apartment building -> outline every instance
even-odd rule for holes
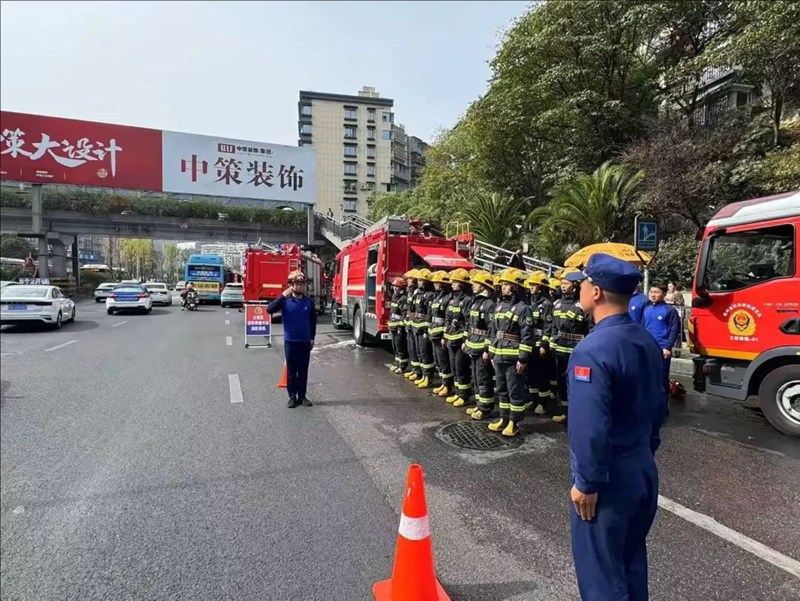
[[[393,124],[392,129],[392,152],[391,163],[392,185],[392,191],[399,192],[410,189],[410,171],[408,163],[408,137],[402,124]]]
[[[416,136],[409,136],[407,141],[409,176],[409,184],[412,189],[420,184],[423,169],[425,165],[425,159],[424,154],[429,145]]]
[[[340,219],[349,214],[368,215],[368,198],[375,191],[393,191],[393,145],[394,123],[393,100],[381,97],[374,88],[366,86],[356,95],[346,95],[308,91],[299,91],[298,114],[299,146],[312,146],[316,152],[317,192],[316,211]]]

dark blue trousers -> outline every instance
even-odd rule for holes
[[[646,539],[657,512],[658,476],[653,459],[638,462],[628,460],[629,465],[620,470],[615,469],[608,487],[599,492],[596,516],[593,521],[582,521],[570,502],[572,547],[579,589],[582,601],[648,601],[648,572]]]
[[[287,391],[290,397],[301,399],[306,396],[311,346],[309,341],[300,342],[284,341],[285,358],[287,367]]]

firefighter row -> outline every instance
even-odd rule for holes
[[[521,422],[530,407],[539,416],[550,415],[557,424],[566,422],[566,373],[569,357],[577,343],[588,334],[593,324],[580,305],[577,285],[551,277],[540,271],[529,274],[513,267],[494,275],[482,270],[457,268],[449,272],[422,268],[412,270],[392,280],[393,292],[389,324],[395,359],[390,369],[423,389],[434,387],[430,392],[456,407],[468,406],[466,411],[475,421],[490,418],[499,410],[497,417],[487,427],[506,436],[517,436]]]

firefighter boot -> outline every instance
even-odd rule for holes
[[[504,430],[503,428],[502,435],[504,436],[511,437],[515,436],[519,433],[519,429],[516,425],[514,421],[509,421]]]
[[[499,432],[505,429],[509,422],[506,418],[501,418],[497,421],[489,424],[488,428],[492,431]]]
[[[408,377],[409,381],[414,382],[421,378],[415,373],[412,372],[410,376]]]
[[[413,370],[411,370],[405,373],[405,377],[406,379],[410,379],[413,374],[414,376],[414,374]]]
[[[536,415],[540,415],[541,416],[545,415],[546,411],[544,406],[542,404],[538,404],[535,409],[534,411]]]
[[[568,417],[564,414],[560,414],[562,415],[556,415],[552,417],[552,421],[556,423],[562,424],[566,422],[567,418]]]
[[[431,390],[431,394],[436,395],[438,395],[440,391],[444,388],[444,383],[443,383],[436,387]]]
[[[465,410],[467,415],[471,415],[475,412],[479,410],[478,409],[477,407],[471,407]]]
[[[466,404],[466,400],[460,397],[458,399],[453,402],[453,406],[456,407],[461,407],[465,405]]]
[[[442,387],[438,393],[438,396],[445,398],[447,398],[451,396],[451,386],[449,386],[446,382]]]
[[[453,395],[447,398],[446,397],[446,402],[449,403],[453,403],[459,399],[459,397],[457,394],[453,394]]]
[[[421,389],[426,388],[430,386],[430,381],[427,375],[423,375],[422,379],[418,382],[415,384]]]
[[[480,409],[474,408],[474,409],[470,414],[471,418],[475,420],[482,420],[485,416],[484,412]]]

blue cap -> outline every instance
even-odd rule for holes
[[[641,274],[635,266],[623,260],[604,253],[596,253],[591,255],[582,271],[566,274],[565,280],[575,282],[587,279],[605,291],[622,294],[632,294],[641,280]]]

